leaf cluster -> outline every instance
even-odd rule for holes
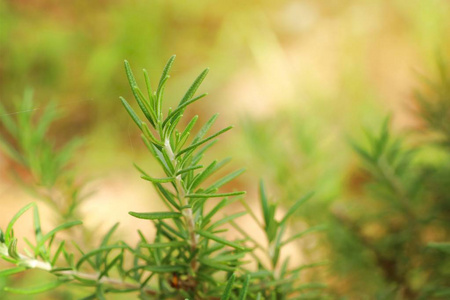
[[[78,218],[77,208],[88,195],[82,195],[83,182],[75,179],[74,169],[71,160],[81,143],[80,139],[73,138],[59,145],[49,138],[49,131],[54,124],[59,114],[54,102],[40,108],[36,108],[31,90],[27,90],[22,101],[16,105],[14,113],[9,113],[4,106],[0,103],[0,122],[3,130],[0,130],[0,151],[5,154],[10,163],[14,179],[28,192],[34,197],[47,203],[63,220],[68,219],[74,220]],[[39,117],[34,116],[37,109],[41,112]]]
[[[378,133],[366,132],[368,144],[364,146],[360,143],[353,142],[352,145],[362,162],[361,170],[365,173],[364,191],[358,204],[361,209],[353,212],[341,212],[334,214],[339,223],[351,233],[353,239],[369,253],[372,260],[372,266],[380,272],[382,280],[387,284],[377,291],[381,295],[411,299],[438,298],[448,292],[448,274],[444,269],[449,267],[449,257],[445,254],[450,236],[449,207],[448,186],[450,154],[446,142],[446,127],[450,124],[449,119],[441,117],[450,101],[447,84],[434,84],[436,99],[419,97],[417,101],[422,105],[422,122],[427,125],[422,133],[434,136],[436,132],[441,132],[439,143],[443,154],[438,164],[421,159],[429,149],[428,144],[408,146],[404,138],[395,137],[389,128],[389,117],[385,120]],[[378,228],[373,234],[365,228]],[[446,76],[442,75],[441,79],[445,82]],[[431,144],[436,140],[431,139]]]
[[[317,283],[306,284],[301,276],[302,270],[316,265],[309,265],[290,268],[288,258],[280,265],[281,249],[306,234],[322,228],[313,228],[289,237],[285,236],[288,222],[300,207],[312,194],[302,197],[290,208],[281,220],[275,220],[277,205],[269,203],[262,184],[260,190],[260,201],[264,220],[262,224],[242,197],[245,191],[222,190],[226,184],[241,174],[244,170],[237,170],[220,177],[218,171],[228,163],[229,159],[204,163],[204,154],[217,142],[217,137],[230,130],[231,126],[209,134],[218,115],[213,116],[195,131],[198,115],[184,122],[183,117],[186,109],[189,105],[203,98],[207,94],[195,95],[208,70],[204,70],[194,81],[175,108],[164,111],[164,92],[175,57],[168,60],[155,90],[151,86],[148,74],[144,69],[145,90],[140,89],[129,64],[125,60],[125,71],[135,99],[141,113],[137,113],[130,103],[121,96],[120,101],[140,131],[144,145],[161,168],[162,176],[153,176],[150,172],[135,164],[143,180],[151,183],[166,206],[166,210],[157,212],[128,212],[131,216],[145,222],[151,222],[156,228],[156,235],[151,238],[147,232],[138,231],[139,242],[133,246],[121,241],[114,241],[112,237],[119,224],[114,225],[104,236],[97,247],[87,252],[74,241],[73,245],[79,253],[72,253],[65,241],[56,242],[55,233],[82,223],[78,221],[69,221],[44,234],[40,225],[38,209],[34,203],[26,206],[15,215],[4,233],[0,234],[0,249],[2,258],[16,266],[0,272],[0,276],[8,276],[32,268],[49,271],[56,276],[56,280],[43,286],[30,289],[6,288],[10,292],[31,293],[54,289],[62,283],[71,283],[95,289],[86,299],[104,299],[108,293],[137,293],[141,299],[294,299],[319,295],[307,291],[324,287]],[[26,240],[28,248],[25,254],[19,253],[12,228],[17,219],[29,208],[33,208],[35,233],[35,243]],[[249,213],[259,225],[267,239],[267,247],[262,246],[234,221],[239,218]],[[219,213],[238,200],[243,204],[246,210],[222,217]],[[259,248],[269,260],[269,266],[254,252]],[[236,231],[229,231],[233,226]],[[255,271],[252,262],[257,266]]]

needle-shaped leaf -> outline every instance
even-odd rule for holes
[[[13,226],[18,219],[22,215],[29,209],[35,205],[35,203],[30,203],[22,208],[16,213],[8,224],[4,235],[5,243],[8,244],[9,244],[13,236],[12,234],[13,228]]]
[[[217,161],[215,160],[210,164],[200,173],[194,178],[190,186],[189,185],[189,190],[193,190],[195,189],[206,179],[214,172]]]
[[[242,195],[247,193],[244,191],[239,191],[237,192],[224,193],[212,194],[206,194],[198,193],[190,194],[186,195],[186,197],[191,198],[217,198],[222,197],[237,196]]]
[[[67,229],[74,226],[82,224],[82,222],[80,221],[73,221],[62,224],[56,227],[52,230],[43,236],[39,243],[38,242],[36,248],[39,248],[44,245],[45,242],[50,239],[53,239],[56,233],[63,230]]]
[[[220,210],[228,204],[231,202],[226,198],[222,200],[203,218],[202,225],[202,227],[208,224],[212,217]]]
[[[243,285],[243,286],[240,292],[239,296],[239,300],[245,300],[247,295],[250,282],[250,275],[246,275]]]
[[[8,276],[25,271],[27,268],[23,266],[20,266],[16,267],[8,269],[0,270],[0,277],[4,277]]]
[[[140,108],[148,120],[154,125],[151,115],[146,106],[144,103],[146,100],[141,97],[140,96],[137,90],[137,83],[134,76],[129,63],[126,59],[124,63],[125,68],[127,77],[134,96]]]
[[[243,246],[227,240],[219,237],[207,231],[201,230],[196,230],[197,233],[205,238],[216,241],[217,242],[231,247],[237,249],[241,250],[245,250],[247,249]]]
[[[160,89],[163,84],[164,81],[168,75],[169,72],[173,64],[176,57],[176,55],[174,55],[170,57],[164,68],[158,85],[158,89]]]
[[[262,209],[263,212],[264,222],[266,228],[266,230],[268,226],[270,221],[269,208],[268,201],[264,186],[264,183],[261,179],[260,181],[259,188],[259,192]]]
[[[18,260],[20,260],[20,257],[17,251],[17,239],[15,238],[13,238],[9,244],[8,247],[8,255],[12,258]]]
[[[171,204],[175,209],[180,210],[180,206],[175,199],[174,195],[165,188],[159,183],[154,183],[154,185],[162,197],[163,200],[167,200],[167,202]]]
[[[237,177],[242,174],[245,170],[246,169],[240,169],[238,170],[233,172],[223,177],[219,180],[214,183],[205,190],[207,191],[217,189],[236,178]]]
[[[222,218],[216,222],[207,229],[209,231],[211,231],[218,227],[223,225],[235,219],[245,215],[248,214],[245,212],[239,212],[223,218]]]
[[[50,282],[42,285],[29,288],[22,288],[4,287],[5,291],[17,294],[26,294],[26,295],[42,293],[56,288],[65,282],[63,281],[53,281],[55,282]]]
[[[36,241],[39,244],[43,237],[41,226],[39,213],[37,205],[36,207],[35,205],[33,209],[34,219],[33,217],[34,222],[34,226]],[[43,252],[45,253],[44,249],[40,249],[36,247],[35,250],[35,254],[37,254],[41,252]]]
[[[205,93],[192,99],[180,105],[168,115],[168,117],[163,121],[162,126],[165,127],[165,125],[169,122],[170,122],[183,112],[186,107],[208,95]]]
[[[17,136],[17,132],[18,130],[17,126],[15,122],[11,116],[11,113],[8,113],[3,105],[0,102],[0,120],[12,136]]]
[[[299,233],[295,234],[286,240],[281,243],[281,246],[283,246],[302,237],[307,234],[310,233],[321,231],[326,229],[326,226],[320,225],[321,226],[317,226],[311,227],[306,230]]]
[[[186,266],[180,265],[167,265],[151,266],[149,265],[142,268],[145,269],[145,270],[157,273],[166,273],[179,272],[183,272],[186,270]]]
[[[284,224],[298,209],[301,205],[312,197],[314,193],[312,192],[309,193],[302,197],[293,204],[289,209],[286,214],[281,221],[280,224]]]
[[[100,253],[105,252],[109,252],[116,249],[127,249],[131,248],[127,245],[108,245],[110,246],[106,246],[100,247],[89,252],[83,255],[80,259],[76,265],[76,269],[79,269],[84,262],[88,260],[92,257],[95,256]]]
[[[132,108],[126,100],[122,97],[120,97],[120,99],[123,105],[132,119],[141,130],[142,130],[142,122]]]
[[[193,144],[196,143],[202,139],[203,137],[208,131],[214,123],[216,120],[218,116],[218,114],[214,114],[202,127],[194,138],[192,142]]]
[[[182,216],[181,213],[175,212],[155,212],[143,213],[133,212],[129,212],[130,215],[140,219],[154,220],[167,219],[178,218]]]
[[[225,289],[221,298],[221,300],[226,300],[230,299],[232,290],[235,280],[235,274],[233,273],[228,280]]]
[[[209,68],[206,68],[205,70],[201,72],[201,73],[195,80],[181,100],[179,106],[183,105],[184,103],[188,101],[192,98],[204,79],[207,75],[209,71]]]
[[[191,145],[177,153],[177,157],[184,153],[196,148],[201,145],[207,142],[228,131],[234,127],[232,126],[228,126],[230,127],[225,128],[210,136],[206,138]]]
[[[188,244],[184,241],[175,241],[173,242],[168,242],[154,243],[150,244],[142,243],[139,245],[142,247],[151,249],[156,248],[177,248],[184,247]]]
[[[228,272],[232,272],[235,271],[236,268],[223,263],[221,263],[208,259],[204,258],[200,258],[199,260],[201,264],[208,266],[215,269],[224,271]]]
[[[197,169],[203,168],[203,165],[195,165],[197,166],[192,166],[178,171],[176,174],[176,175],[180,175]]]
[[[157,178],[153,178],[149,176],[143,175],[142,174],[141,178],[148,181],[156,183],[163,183],[172,182],[176,179],[173,177]]]
[[[118,221],[117,223],[115,223],[105,235],[100,245],[100,247],[103,247],[107,245],[111,237],[116,229],[117,229],[119,225]],[[102,257],[100,253],[96,256],[96,263],[97,267],[99,267],[101,263],[102,259]]]

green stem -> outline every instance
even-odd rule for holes
[[[181,175],[177,175],[175,178],[175,184],[177,192],[178,199],[181,205],[181,212],[184,218],[185,222],[188,232],[189,237],[189,241],[191,248],[191,253],[196,253],[198,242],[198,236],[195,229],[195,222],[192,209],[189,205],[188,197],[187,199],[186,195],[186,191],[182,183]],[[171,147],[169,139],[166,138],[164,145],[164,147],[168,156],[175,168],[176,172],[180,169],[177,164],[176,156],[173,151]],[[196,257],[194,256],[191,261],[191,267],[194,272],[198,269],[198,265]]]

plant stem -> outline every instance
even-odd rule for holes
[[[186,191],[183,185],[181,175],[177,175],[175,178],[175,184],[177,192],[178,199],[181,205],[181,212],[184,218],[190,241],[189,241],[191,248],[191,253],[194,254],[196,253],[198,241],[198,237],[195,231],[195,222],[193,214],[192,209],[189,205],[188,199],[186,196]],[[168,139],[166,139],[164,145],[166,151],[171,161],[174,166],[176,171],[180,170],[179,169],[175,156]],[[198,266],[196,256],[194,255],[191,261],[191,267],[194,272],[197,271]]]
[[[95,274],[80,272],[73,270],[64,270],[58,271],[58,268],[53,266],[47,262],[32,258],[22,254],[18,254],[19,256],[19,263],[15,263],[18,265],[21,264],[31,269],[38,269],[51,272],[57,276],[66,276],[70,277],[70,280],[77,280],[77,278],[88,280],[97,281],[98,283],[110,285],[119,288],[128,289],[132,289],[141,290],[150,295],[157,295],[157,292],[151,289],[143,287],[140,285],[127,282],[117,279],[104,276],[99,279],[99,274],[95,273]],[[11,257],[8,253],[5,245],[0,243],[0,254],[7,257]]]
[[[104,276],[99,279],[99,274],[93,274],[80,272],[72,270],[66,270],[62,271],[55,272],[55,274],[60,275],[72,277],[70,278],[74,280],[78,278],[89,280],[98,281],[98,283],[110,285],[118,288],[142,290],[146,293],[150,295],[157,295],[157,292],[151,289],[147,288],[142,288],[141,285],[127,282],[117,279]]]

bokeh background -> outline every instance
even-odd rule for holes
[[[50,132],[56,141],[63,141],[75,136],[83,138],[83,146],[74,159],[80,176],[91,179],[89,188],[97,191],[82,207],[87,226],[104,230],[119,220],[122,224],[120,232],[124,238],[133,239],[135,227],[143,227],[125,213],[129,210],[157,209],[160,205],[148,184],[141,182],[131,162],[139,162],[151,170],[153,163],[141,144],[138,133],[119,101],[119,96],[132,99],[123,68],[123,60],[128,59],[143,84],[139,70],[146,68],[155,83],[168,57],[175,53],[177,57],[166,92],[166,106],[175,105],[196,75],[206,67],[212,69],[200,90],[210,94],[205,100],[194,105],[192,114],[199,114],[204,119],[216,112],[220,112],[219,125],[235,124],[233,131],[222,138],[214,153],[215,157],[233,156],[232,169],[244,166],[248,171],[234,184],[248,191],[248,203],[256,203],[258,181],[263,178],[273,198],[287,205],[312,189],[317,192],[298,217],[302,225],[309,226],[327,222],[327,213],[356,200],[354,194],[363,178],[358,177],[358,159],[347,141],[363,137],[363,128],[378,128],[386,116],[391,113],[393,130],[400,132],[411,130],[418,123],[410,109],[415,90],[422,86],[422,75],[433,77],[437,72],[437,57],[448,55],[450,48],[450,2],[445,0],[413,1],[389,0],[343,0],[303,1],[299,0],[259,1],[188,1],[100,0],[96,1],[4,0],[0,2],[0,101],[15,115],[14,103],[21,101],[25,89],[33,88],[36,114],[50,101],[57,102],[56,108],[64,113]],[[362,264],[347,262],[332,268],[318,270],[318,276],[329,284],[334,295],[351,299],[374,294],[379,287],[377,280],[365,281],[371,274],[362,275]],[[11,166],[7,159],[0,156],[1,179],[0,184],[1,228],[5,226],[14,212],[30,200],[10,178]],[[324,237],[317,237],[293,250],[300,261],[327,260],[333,250]],[[23,231],[28,231],[25,219]]]

